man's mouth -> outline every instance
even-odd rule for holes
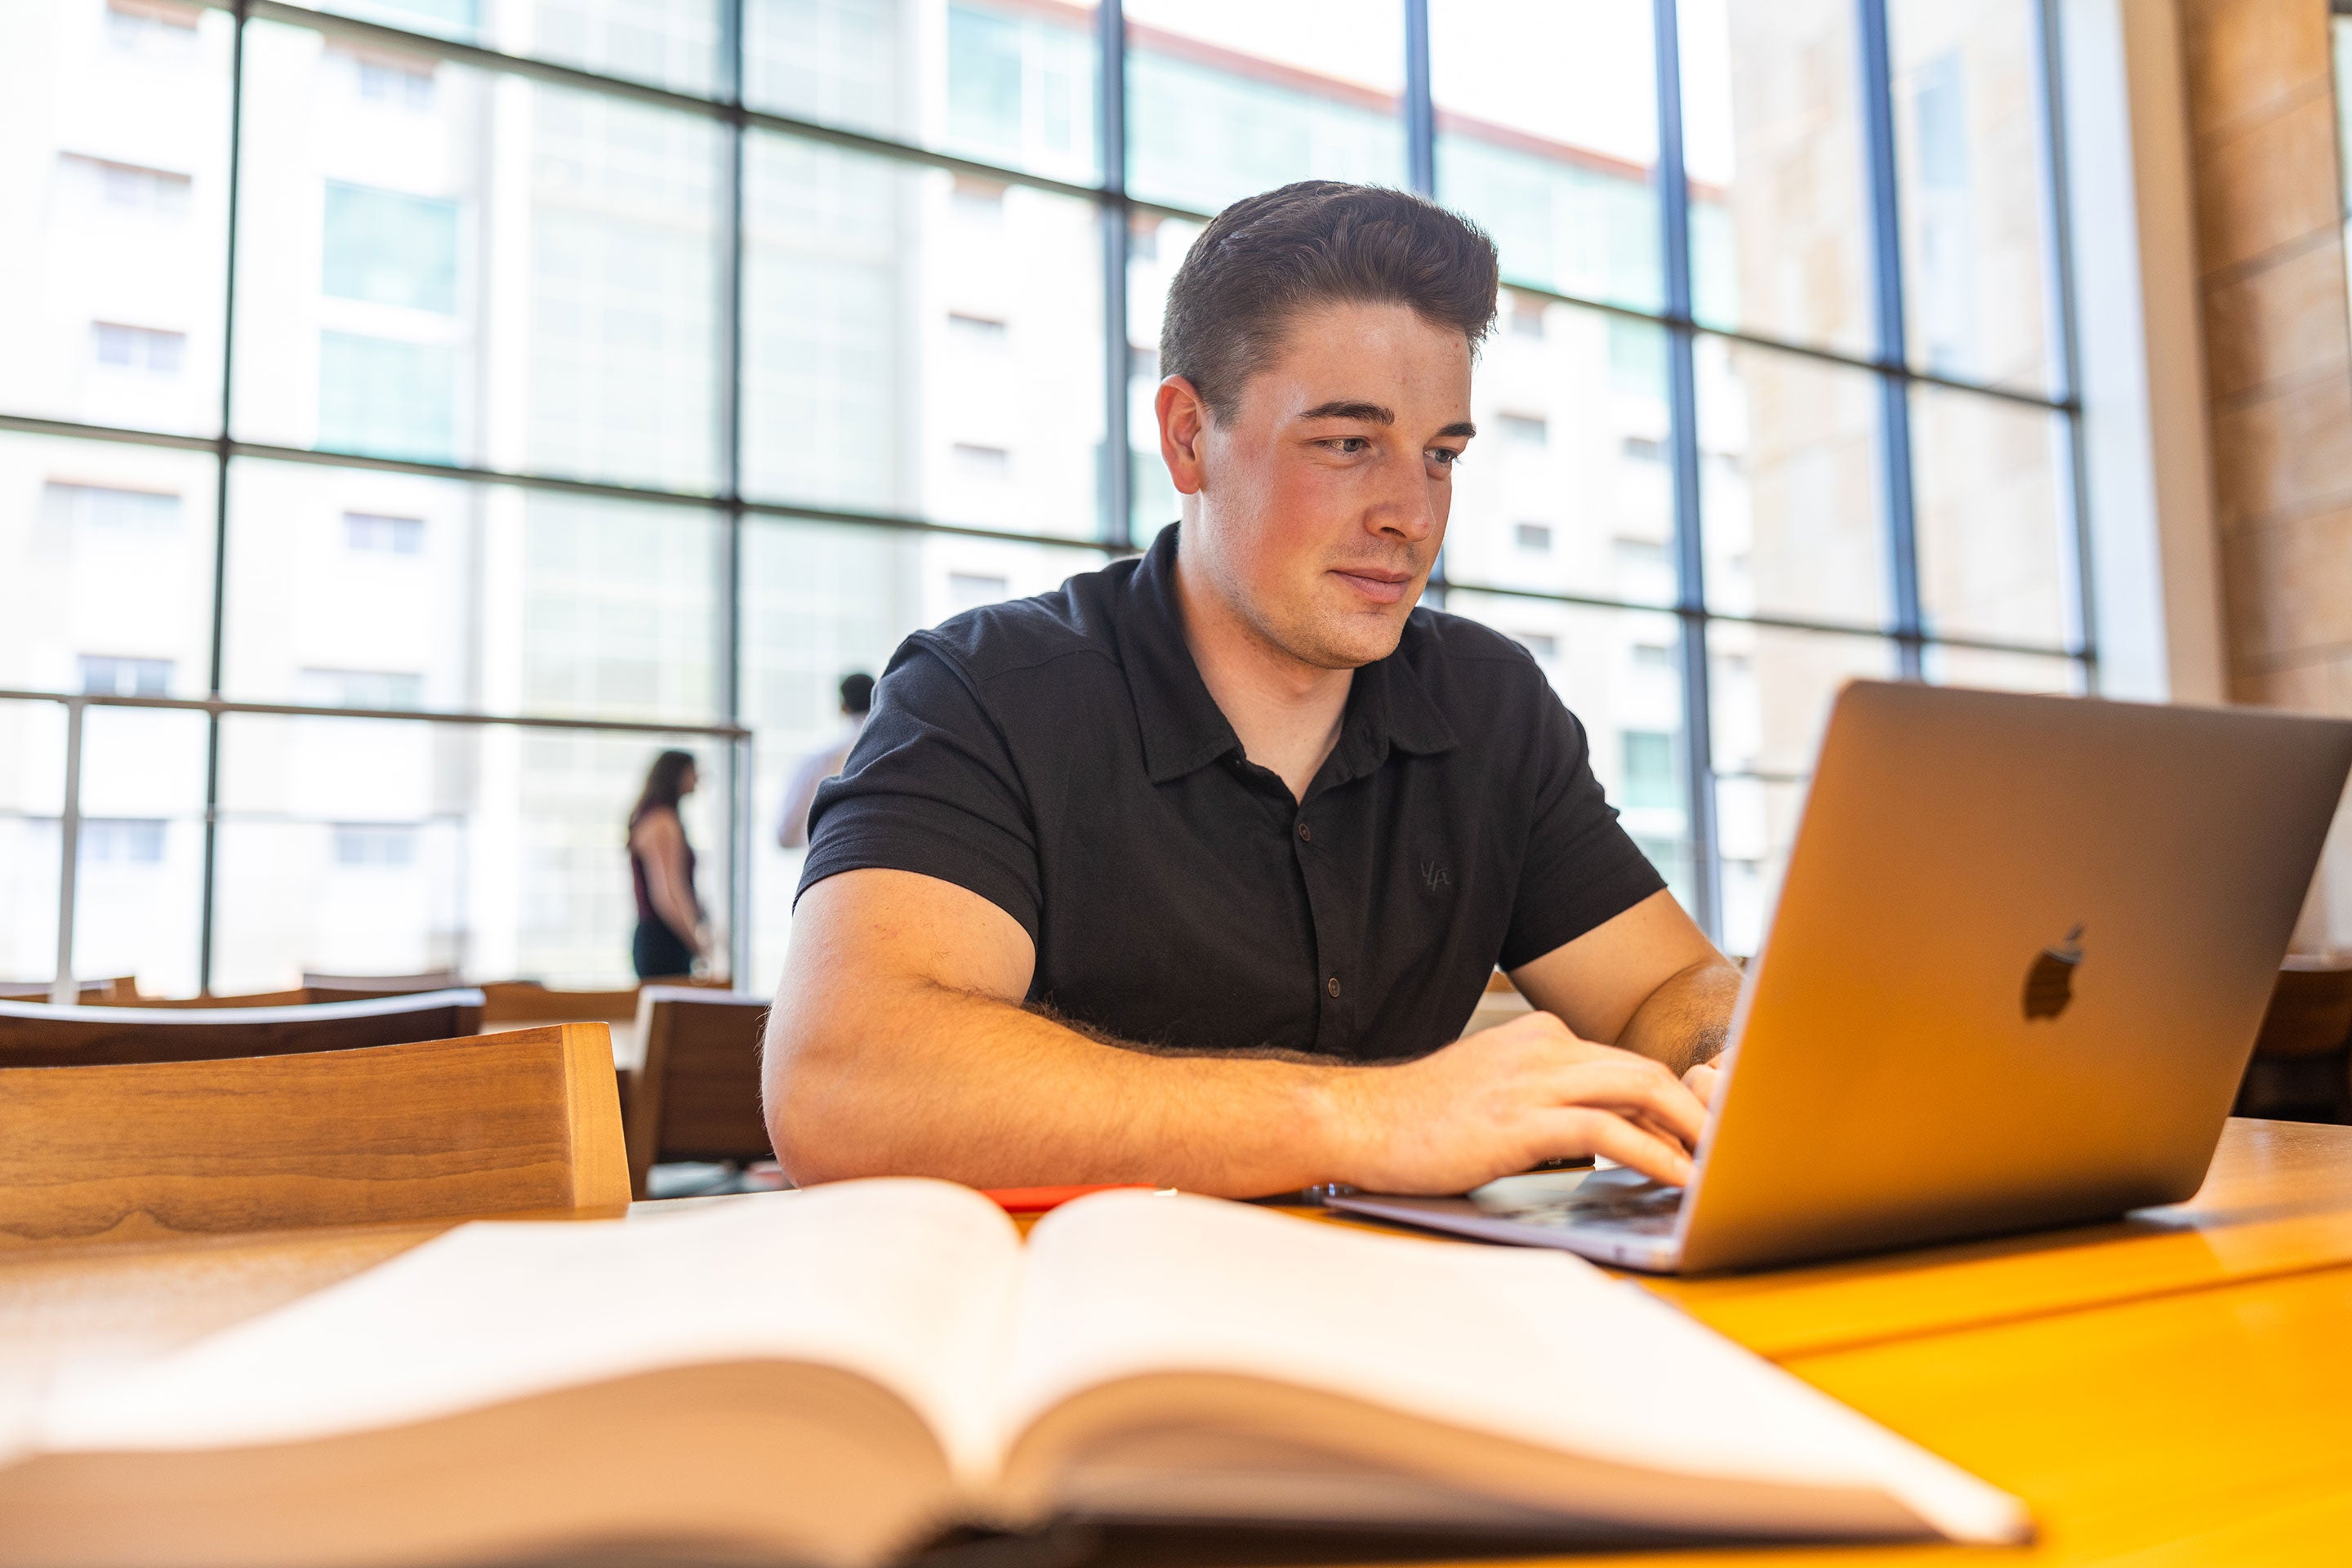
[[[1353,568],[1334,568],[1332,574],[1371,603],[1382,605],[1394,604],[1402,600],[1413,579],[1413,574],[1391,569],[1367,566]]]

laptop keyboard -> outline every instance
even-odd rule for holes
[[[1601,1226],[1644,1235],[1669,1235],[1676,1226],[1685,1189],[1655,1184],[1632,1171],[1620,1168],[1601,1171],[1568,1173],[1502,1179],[1470,1194],[1481,1211],[1523,1223],[1554,1229],[1575,1226]]]

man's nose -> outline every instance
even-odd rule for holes
[[[1441,525],[1431,484],[1426,478],[1421,455],[1414,453],[1409,459],[1402,458],[1383,465],[1381,491],[1368,520],[1373,530],[1409,543],[1420,543],[1435,534]]]

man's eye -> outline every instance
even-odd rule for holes
[[[1433,448],[1429,451],[1428,457],[1440,467],[1450,468],[1458,464],[1465,455],[1462,451],[1446,448]]]
[[[1328,444],[1331,448],[1341,455],[1349,456],[1359,455],[1369,447],[1368,438],[1359,437],[1333,437]]]

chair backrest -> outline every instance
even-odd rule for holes
[[[107,1001],[133,984],[129,976],[108,979],[83,979],[73,983],[78,1001]],[[54,983],[47,981],[0,982],[0,998],[46,1002],[53,994]]]
[[[278,992],[221,995],[207,994],[193,997],[152,997],[138,994],[135,990],[84,998],[86,1002],[110,1006],[165,1009],[277,1007],[349,998],[318,994],[307,987]]]
[[[490,982],[480,986],[485,997],[485,1023],[577,1021],[603,1019],[613,1022],[631,1021],[636,1014],[638,988],[605,991],[552,989],[534,981]]]
[[[643,1198],[650,1166],[660,1161],[723,1161],[743,1163],[773,1158],[761,1102],[760,1041],[772,999],[753,994],[715,992],[707,988],[647,985],[640,991],[636,1027],[644,1056],[632,1082],[625,1116],[631,1190]]]
[[[2352,1037],[2352,952],[2325,954],[2290,954],[2284,963],[2257,1038],[2256,1055],[2266,1057],[2291,1057],[2326,1054],[2344,1046]]]
[[[303,986],[370,995],[386,995],[446,990],[461,987],[466,984],[460,973],[453,968],[410,974],[373,975],[338,974],[305,972],[302,980]]]
[[[61,1241],[109,1240],[551,1210],[616,1210],[630,1195],[608,1041],[602,1026],[583,1023],[479,1037],[304,1054],[84,1067],[0,1068],[0,1249]]]
[[[454,990],[384,999],[297,1005],[177,1009],[144,1007],[71,1006],[0,1001],[0,1068],[41,1068],[200,1060],[326,1051],[471,1036],[479,1029],[483,998],[478,990]]]

